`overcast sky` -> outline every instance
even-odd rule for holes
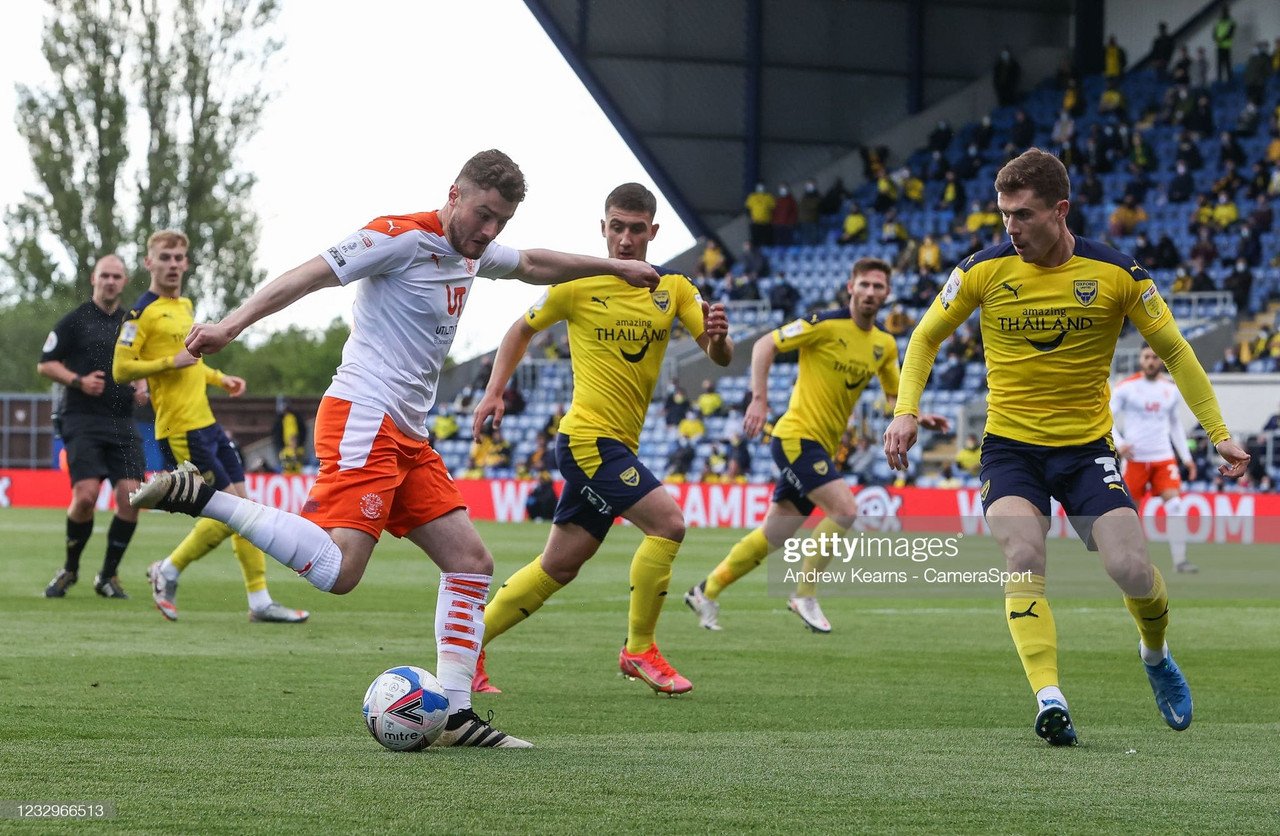
[[[655,186],[520,0],[421,0],[388,6],[323,0],[284,0],[280,20],[286,42],[266,83],[278,95],[262,119],[262,131],[244,153],[243,164],[260,178],[254,202],[261,219],[260,265],[273,277],[337,242],[375,216],[439,209],[456,172],[471,154],[493,146],[504,150],[522,167],[529,185],[528,197],[499,240],[514,247],[545,247],[605,255],[599,225],[604,197],[617,184],[632,180]],[[453,350],[458,358],[494,347],[512,321],[542,291],[517,282],[477,280]],[[0,113],[13,114],[15,83],[40,84],[48,75],[39,47],[45,4],[33,1],[5,5],[6,50],[0,51]],[[28,156],[9,117],[0,120],[0,204],[10,205],[35,183]],[[322,326],[338,315],[348,316],[352,288],[320,292],[255,328],[274,328],[293,323]],[[650,260],[662,261],[692,246],[692,237],[659,194],[660,234],[650,249]]]

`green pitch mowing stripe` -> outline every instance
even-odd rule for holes
[[[120,572],[130,601],[104,601],[91,591],[109,520],[102,515],[82,561],[82,579],[64,600],[45,600],[40,593],[62,560],[62,513],[0,510],[5,547],[0,576],[0,801],[110,801],[116,818],[91,825],[104,830],[171,832],[603,832],[671,830],[679,832],[1046,832],[1273,831],[1280,812],[1276,759],[1280,609],[1274,602],[1175,601],[1171,642],[1196,694],[1196,724],[1183,734],[1163,726],[1136,655],[1136,632],[1119,599],[1053,600],[1060,636],[1063,682],[1084,745],[1071,750],[1050,750],[1030,729],[1034,705],[1004,624],[1000,600],[824,599],[833,634],[814,636],[766,590],[763,571],[749,576],[722,595],[721,633],[702,631],[679,597],[721,559],[742,532],[691,530],[680,555],[658,636],[666,656],[696,684],[692,695],[669,700],[617,675],[617,653],[626,632],[627,565],[640,534],[618,528],[576,581],[489,648],[489,674],[504,693],[475,700],[499,727],[536,743],[534,751],[450,750],[398,755],[378,748],[361,725],[359,700],[375,674],[398,663],[435,667],[432,633],[438,571],[411,546],[385,536],[359,589],[347,596],[324,596],[269,560],[271,591],[279,601],[314,612],[306,625],[249,624],[238,565],[228,543],[187,570],[179,588],[180,621],[167,624],[153,608],[142,574],[190,529],[188,519],[147,513]],[[481,524],[501,581],[540,550],[547,526]],[[1100,572],[1100,565],[1076,545],[1051,557],[1050,572]],[[0,830],[82,830],[86,825],[3,822]],[[1209,548],[1193,545],[1192,556],[1212,578]]]

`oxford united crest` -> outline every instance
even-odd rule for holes
[[[1080,304],[1084,306],[1089,306],[1096,300],[1098,293],[1098,280],[1076,280],[1074,283],[1074,293],[1075,297]]]
[[[640,476],[637,469],[633,466],[621,473],[619,479],[628,486],[633,487],[638,485],[640,481]]]
[[[670,296],[669,291],[663,290],[652,292],[651,299],[660,312],[665,313],[668,311],[670,303]]]

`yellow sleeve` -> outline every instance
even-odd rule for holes
[[[697,339],[705,332],[705,324],[702,306],[702,297],[691,281],[681,276],[676,286],[677,301],[677,316],[693,339]]]
[[[775,345],[780,352],[789,352],[797,349],[812,342],[816,334],[819,321],[819,314],[815,314],[807,319],[797,319],[773,331],[772,335]]]
[[[223,373],[218,370],[203,364],[203,361],[201,361],[204,371],[206,384],[213,386],[222,386],[225,376]]]
[[[980,303],[979,280],[977,276],[964,274],[956,267],[933,303],[916,326],[909,341],[903,363],[894,415],[918,415],[920,398],[941,344],[949,336],[964,322]]]
[[[568,318],[573,303],[573,282],[550,286],[542,297],[529,308],[525,316],[525,322],[536,331],[541,331],[560,321]]]
[[[895,340],[886,340],[887,344],[886,352],[881,365],[877,372],[880,383],[886,397],[893,398],[897,396],[900,385],[897,345]]]
[[[1222,417],[1219,405],[1208,377],[1192,349],[1170,316],[1162,326],[1153,331],[1143,333],[1151,347],[1164,361],[1168,370],[1184,400],[1206,432],[1214,445],[1229,438],[1230,434]]]
[[[112,374],[116,383],[127,383],[173,368],[173,357],[165,357],[152,360],[141,360],[141,352],[146,340],[146,334],[139,317],[126,321],[122,326],[115,345],[113,355]]]

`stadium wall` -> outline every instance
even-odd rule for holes
[[[889,532],[910,531],[988,535],[977,489],[854,488],[862,529]],[[1189,492],[1185,496],[1188,540],[1193,543],[1280,543],[1280,495],[1270,494]],[[680,506],[689,527],[757,527],[762,524],[772,496],[772,484],[695,484],[665,485]],[[67,506],[71,494],[65,474],[50,470],[0,470],[0,508],[61,508]],[[504,522],[525,521],[525,501],[535,482],[512,480],[459,480],[457,484],[474,519]],[[272,474],[249,474],[245,485],[250,498],[296,514],[302,508],[314,477]],[[1139,507],[1149,539],[1163,539],[1164,517],[1160,498],[1144,500]],[[1055,503],[1050,535],[1059,539],[1075,536],[1061,507]],[[111,493],[105,485],[98,502],[101,510],[110,509]]]

